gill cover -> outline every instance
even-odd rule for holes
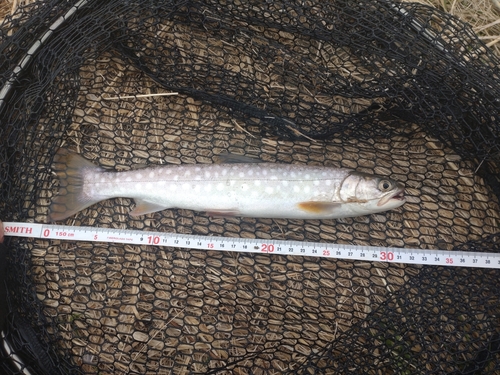
[[[348,203],[366,203],[370,201],[378,200],[377,205],[380,207],[388,203],[390,200],[403,191],[404,187],[402,184],[385,177],[358,172],[353,172],[347,176],[341,185],[339,195],[342,201]]]
[[[364,181],[369,182],[373,180],[375,176],[370,175],[359,172],[351,172],[344,180],[340,186],[339,192],[339,196],[342,201],[346,203],[366,203],[370,199],[375,199],[369,197],[369,193],[367,190],[367,184],[362,182]]]

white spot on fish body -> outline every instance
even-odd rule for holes
[[[251,169],[247,171],[248,176],[252,176],[254,173],[255,172]]]
[[[289,184],[288,180],[284,180],[281,182],[283,186],[288,186]]]
[[[291,173],[291,177],[294,178],[296,177],[296,174],[293,170]]]
[[[261,181],[259,180],[255,180],[254,183],[255,186],[260,186],[261,185]]]
[[[160,186],[164,186],[166,183],[166,181],[164,180],[160,180],[159,183]]]
[[[324,177],[328,176],[327,175],[327,172],[325,171],[324,171],[320,174]]]
[[[216,188],[218,191],[222,191],[224,189],[224,185],[222,183],[218,183],[216,187]]]
[[[267,187],[266,186],[265,191],[267,194],[272,194],[274,191],[275,190],[271,187]]]
[[[152,170],[149,174],[149,178],[151,178],[151,179],[155,177],[155,172],[153,171]]]
[[[185,177],[189,177],[191,174],[192,173],[188,170],[187,170],[184,175]]]
[[[132,179],[130,176],[126,177],[125,181],[126,180],[128,182],[132,181]]]
[[[207,192],[210,192],[212,189],[212,184],[207,184],[204,186],[204,190]]]
[[[310,187],[309,186],[305,186],[304,188],[304,192],[307,194],[308,193],[310,193]]]
[[[262,173],[265,177],[268,173],[266,169],[263,169],[262,172]]]
[[[153,183],[149,182],[146,184],[146,188],[148,189],[152,189],[152,184]]]
[[[243,191],[247,191],[249,187],[248,188],[248,184],[245,183],[244,185],[243,183],[241,187]]]
[[[139,180],[143,178],[143,175],[140,173],[138,173],[136,177],[138,178],[136,179],[140,179]]]
[[[189,185],[186,183],[185,182],[182,186],[182,189],[185,191],[189,189]]]
[[[294,185],[293,190],[295,193],[299,193],[300,189],[298,185]]]
[[[142,190],[142,184],[140,183],[136,183],[135,185],[135,189],[138,190]]]
[[[313,183],[315,186],[319,186],[320,182],[318,180],[314,180]]]
[[[325,184],[328,186],[331,186],[332,185],[332,181],[330,180],[326,180]]]
[[[308,180],[309,178],[310,180],[310,174],[305,174],[304,178]]]
[[[206,179],[210,178],[210,172],[209,171],[205,171],[204,175]]]
[[[221,176],[226,176],[227,174],[227,169],[223,169],[221,173],[223,175]],[[216,176],[217,178],[217,174],[216,172]]]
[[[238,176],[241,178],[243,178],[245,175],[245,173],[243,172],[239,172]]]
[[[197,185],[193,186],[196,193],[199,193],[201,191],[201,187],[198,183]]]
[[[200,172],[201,171],[201,167],[195,167],[195,172]]]
[[[253,198],[257,198],[258,196],[258,192],[256,191],[252,191],[251,196]]]

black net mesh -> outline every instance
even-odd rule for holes
[[[498,248],[500,142],[498,136],[500,85],[498,59],[477,39],[468,26],[449,15],[423,5],[379,0],[271,1],[208,0],[204,1],[46,0],[21,8],[4,22],[0,32],[0,212],[2,220],[46,222],[49,205],[58,188],[51,167],[57,149],[68,148],[106,169],[127,170],[138,164],[212,163],[224,152],[252,155],[271,162],[347,167],[391,177],[405,184],[408,202],[396,210],[354,218],[327,220],[220,218],[186,210],[167,210],[138,218],[128,216],[134,201],[126,198],[107,200],[66,220],[66,224],[225,236],[345,243],[363,245],[496,252]],[[17,367],[4,358],[0,364],[3,370],[53,374],[283,374],[489,374],[500,373],[500,296],[497,271],[485,269],[424,267],[394,264],[261,254],[250,254],[65,241],[11,238],[7,243],[7,282],[11,312],[4,331],[13,346],[1,352],[16,353],[26,363]]]

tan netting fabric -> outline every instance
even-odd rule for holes
[[[208,213],[174,209],[135,218],[127,214],[134,206],[133,200],[119,197],[92,206],[67,219],[64,224],[216,236],[309,241],[377,246],[497,252],[498,244],[498,128],[499,108],[498,59],[458,20],[427,6],[383,1],[279,2],[243,1],[113,1],[38,1],[7,18],[0,33],[0,114],[1,216],[4,220],[46,222],[49,204],[59,188],[51,166],[55,152],[62,146],[107,169],[125,171],[141,165],[215,163],[224,152],[253,156],[269,162],[343,167],[390,177],[405,184],[406,203],[396,210],[361,217],[333,220],[300,220],[209,217]],[[429,267],[279,255],[238,253],[66,241],[11,238],[7,244],[9,264],[7,278],[12,309],[9,338],[30,350],[21,351],[31,370],[41,373],[110,374],[349,374],[452,374],[498,373],[499,325],[498,271],[493,270]]]

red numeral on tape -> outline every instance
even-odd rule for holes
[[[261,247],[261,251],[264,252],[270,253],[274,252],[275,249],[274,244],[262,244]]]
[[[159,244],[160,240],[160,237],[158,236],[149,236],[147,237],[148,239],[148,244]]]
[[[387,252],[383,251],[381,252],[380,253],[380,260],[385,261],[390,261],[394,260],[394,253],[392,252]]]

